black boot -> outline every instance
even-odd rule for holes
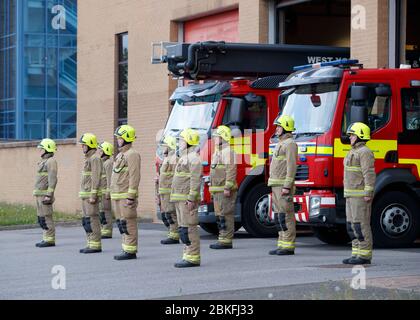
[[[223,244],[216,242],[218,243],[212,244],[209,245],[210,249],[217,249],[215,250],[222,249],[231,249],[233,248],[232,244]]]
[[[174,264],[174,267],[179,268],[181,268],[196,267],[200,266],[200,263],[197,264],[189,262],[190,261],[182,260],[182,261]]]
[[[42,241],[38,243],[36,243],[36,247],[42,248],[49,247],[54,247],[55,245],[55,243],[48,242]]]
[[[94,249],[87,247],[86,248],[80,249],[79,252],[84,254],[99,253],[103,251],[100,249]]]
[[[115,255],[114,258],[116,260],[124,260],[137,259],[137,257],[135,253],[128,253],[124,251],[119,255]]]
[[[275,250],[270,250],[269,253],[271,255],[277,255],[278,251],[280,251],[280,249],[273,249]]]
[[[101,239],[112,239],[112,236],[103,235],[102,234]]]
[[[166,238],[168,239],[161,240],[160,243],[164,245],[175,244],[179,244],[179,240],[172,239],[170,238]]]
[[[347,258],[342,261],[343,264],[350,264],[350,261],[356,258],[356,256],[352,256],[349,258]]]
[[[294,251],[283,249],[277,251],[277,255],[294,255]]]
[[[355,257],[351,259],[348,262],[348,264],[354,265],[358,265],[371,264],[371,260],[362,258],[360,257]]]

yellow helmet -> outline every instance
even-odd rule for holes
[[[121,138],[122,138],[125,142],[130,143],[134,142],[136,138],[135,130],[132,126],[128,125],[120,125],[115,131],[114,136]]]
[[[224,125],[219,125],[216,131],[216,132],[213,133],[213,136],[217,136],[222,138],[224,141],[229,142],[230,142],[231,138],[231,129],[228,127]]]
[[[84,144],[93,149],[96,149],[98,146],[97,139],[95,135],[91,133],[86,133],[82,135],[79,141],[80,144]]]
[[[109,155],[107,156],[112,156],[114,151],[114,147],[111,143],[104,141],[99,145],[99,149],[103,150],[104,154]]]
[[[170,149],[175,150],[176,148],[176,139],[175,137],[170,135],[166,135],[163,141],[164,143],[164,145],[168,146]]]
[[[193,129],[187,128],[188,129],[184,129],[180,134],[180,138],[181,136],[187,143],[188,144],[192,146],[196,146],[199,145],[200,140],[199,135],[197,131]]]
[[[42,149],[43,149],[47,152],[51,153],[55,153],[57,151],[56,142],[51,139],[45,138],[38,144],[37,148]]]
[[[294,126],[295,123],[293,118],[291,116],[285,115],[279,115],[275,120],[273,124],[277,126],[281,126],[286,131],[291,132],[296,130]]]
[[[356,122],[352,124],[351,124],[348,129],[346,133],[349,135],[351,134],[355,134],[359,139],[364,140],[370,140],[370,128],[365,124],[361,122]]]

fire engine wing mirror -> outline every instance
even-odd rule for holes
[[[377,96],[382,97],[391,97],[392,95],[392,91],[390,86],[386,85],[379,85],[379,86],[375,88],[375,92]]]
[[[246,108],[246,101],[240,98],[235,98],[231,97],[233,98],[226,98],[224,99],[230,100],[230,105],[228,117],[228,123],[226,124],[233,126],[239,126],[242,124],[245,110]]]
[[[358,103],[367,101],[368,97],[368,87],[364,86],[360,86],[354,85],[352,86],[351,87],[351,100],[354,102],[358,102]]]
[[[368,123],[368,110],[366,105],[368,98],[368,87],[364,86],[353,85],[351,88],[351,100],[352,104],[350,114],[350,123],[358,122],[362,122],[366,124]]]

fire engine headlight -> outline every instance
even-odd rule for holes
[[[310,210],[309,214],[310,216],[314,216],[319,215],[320,211],[321,197],[315,196],[310,198]]]

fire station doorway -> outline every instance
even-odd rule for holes
[[[276,36],[276,43],[285,44],[308,45],[315,45],[345,47],[350,47],[350,38],[351,4],[351,0],[283,0],[277,1]]]
[[[420,13],[420,1],[416,0],[407,0],[406,18],[405,47],[405,59],[407,64],[409,64],[414,68],[420,68],[420,22],[418,14]]]

